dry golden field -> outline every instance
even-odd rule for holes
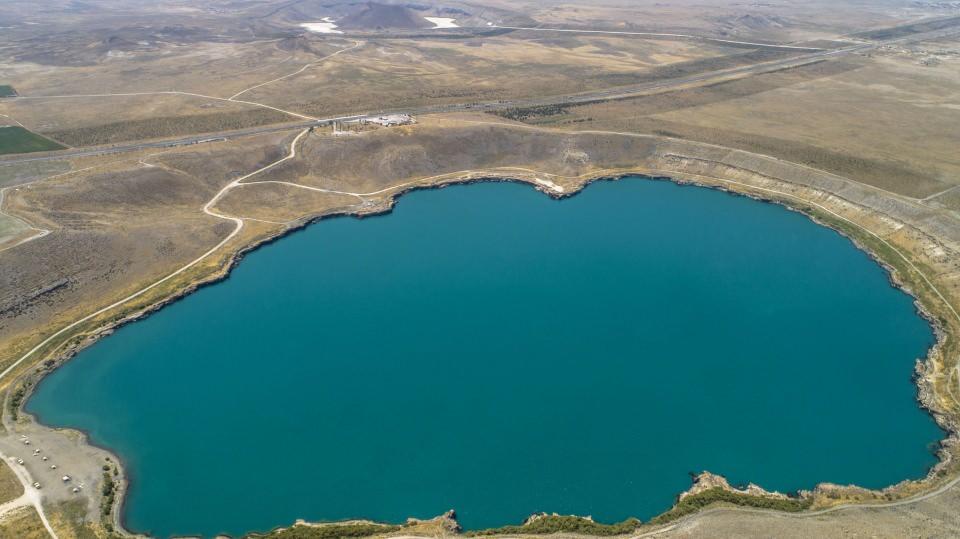
[[[9,0],[0,6],[0,86],[9,85],[18,95],[0,98],[0,125],[19,125],[73,147],[59,152],[0,156],[0,390],[5,390],[0,454],[24,432],[63,449],[89,477],[100,477],[105,455],[76,434],[47,428],[16,412],[29,388],[78,349],[123,324],[226,274],[244,252],[324,216],[385,212],[406,189],[482,179],[519,179],[555,197],[573,193],[593,179],[630,173],[666,176],[786,203],[848,234],[887,263],[940,323],[942,340],[917,377],[922,399],[949,432],[941,464],[924,482],[906,482],[883,491],[827,486],[811,495],[813,507],[833,511],[809,517],[738,508],[712,509],[648,531],[667,537],[955,536],[959,531],[955,461],[960,410],[953,392],[958,380],[960,277],[960,22],[955,1],[777,2],[546,1],[369,5],[349,2],[236,0],[144,2],[95,0],[86,2]],[[107,537],[123,533],[119,512],[96,487],[70,498],[44,492],[42,508],[60,537]],[[386,128],[307,124],[317,118],[417,108],[416,124]],[[38,512],[29,506],[0,511],[0,537],[44,537]],[[455,9],[463,28],[434,30],[411,18],[416,13],[448,14]],[[345,34],[310,33],[299,24],[329,16],[345,23]],[[433,535],[454,533],[450,527],[418,524],[397,533]],[[834,508],[845,502],[885,502],[885,508]],[[499,26],[592,30],[598,33],[506,29]],[[592,96],[586,105],[565,101],[585,92]],[[671,37],[603,32],[668,32]],[[493,114],[470,110],[479,103],[491,106]],[[263,128],[234,136],[230,130]],[[502,101],[529,100],[515,107]]]
[[[784,71],[619,101],[568,108],[558,114],[544,114],[525,118],[532,124],[575,130],[593,129],[653,133],[759,152],[835,173],[912,198],[935,197],[960,182],[960,129],[960,111],[955,98],[960,82],[960,41],[940,41],[933,43],[919,43],[906,48],[892,47],[867,55],[859,55]],[[946,51],[935,65],[922,65],[933,51]]]

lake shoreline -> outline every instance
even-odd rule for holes
[[[143,318],[165,306],[174,303],[200,288],[220,282],[228,277],[232,269],[246,254],[320,221],[335,217],[370,217],[389,214],[400,196],[413,191],[482,182],[508,182],[528,184],[556,200],[578,195],[588,185],[599,180],[616,181],[628,176],[641,176],[646,180],[670,181],[682,185],[692,185],[725,191],[731,194],[780,205],[803,214],[818,224],[833,229],[849,239],[860,250],[865,252],[887,272],[891,286],[903,290],[912,297],[917,311],[933,328],[936,338],[925,359],[919,362],[914,374],[918,390],[916,399],[919,405],[932,416],[945,431],[946,437],[941,443],[937,462],[921,480],[905,480],[878,492],[892,494],[906,483],[919,483],[933,489],[937,474],[947,470],[952,462],[950,450],[956,446],[958,429],[955,419],[940,411],[935,399],[936,390],[931,368],[934,357],[943,351],[949,333],[934,313],[937,308],[929,308],[922,299],[902,277],[894,262],[889,261],[869,247],[864,239],[857,237],[855,230],[847,230],[799,203],[792,203],[788,200],[764,196],[729,184],[698,181],[691,177],[683,178],[683,174],[652,174],[642,169],[620,171],[614,174],[601,173],[576,179],[571,182],[575,188],[559,191],[549,188],[541,181],[524,174],[479,173],[423,185],[417,184],[399,188],[378,204],[356,212],[331,212],[304,219],[278,232],[268,235],[242,247],[228,257],[227,263],[214,275],[187,283],[171,296],[128,314],[109,324],[89,333],[81,342],[69,347],[57,356],[55,368],[100,338],[109,334],[120,326]],[[115,527],[123,533],[130,534],[125,525],[124,506],[126,494],[133,479],[121,471],[119,495],[113,511]],[[34,373],[38,383],[51,369],[42,373]],[[118,455],[113,455],[122,468],[127,469]],[[29,398],[29,393],[20,403],[21,408]],[[39,385],[34,382],[31,392]],[[36,421],[42,424],[42,418],[37,417]],[[106,448],[99,448],[111,454]]]

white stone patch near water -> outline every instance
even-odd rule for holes
[[[312,32],[331,34],[343,34],[343,32],[336,29],[337,27],[336,23],[329,17],[325,17],[319,22],[303,23],[299,25]]]
[[[451,28],[458,28],[459,25],[455,23],[455,18],[433,17],[425,17],[423,18],[435,25],[432,29]]]
[[[561,186],[551,181],[544,179],[536,178],[535,182],[556,192],[560,193],[564,192],[564,188]]]

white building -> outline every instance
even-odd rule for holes
[[[387,127],[402,125],[406,125],[415,123],[415,120],[409,114],[392,114],[375,117],[368,117],[360,119],[362,124],[367,124],[371,123]]]

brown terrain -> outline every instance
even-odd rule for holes
[[[714,0],[695,7],[677,2],[514,2],[419,4],[360,2],[165,2],[43,1],[44,9],[16,0],[0,5],[0,84],[13,86],[19,96],[0,98],[0,125],[16,124],[69,146],[68,150],[0,156],[0,388],[5,392],[0,454],[17,474],[0,475],[0,537],[62,537],[107,537],[124,533],[120,517],[125,475],[115,456],[87,444],[80,433],[49,430],[20,410],[38,379],[94,340],[227,272],[245,251],[327,215],[380,213],[407,189],[486,179],[526,181],[550,196],[569,196],[594,179],[638,173],[719,188],[789,205],[849,236],[889,268],[938,328],[939,344],[918,367],[919,398],[949,434],[940,449],[941,462],[923,481],[907,481],[880,491],[824,484],[804,495],[805,511],[792,513],[763,509],[772,496],[758,489],[741,492],[708,475],[665,517],[619,534],[634,537],[863,537],[950,536],[959,534],[957,456],[960,413],[960,221],[960,6],[953,2],[738,3]],[[344,524],[340,531],[305,525],[275,535],[454,535],[455,527],[448,518],[389,530],[366,524]],[[61,466],[86,484],[82,491],[34,490],[29,481],[56,482],[55,474],[24,453],[23,437],[63,458]],[[375,111],[420,109],[415,124],[392,127],[310,121]],[[614,533],[541,518],[527,524],[528,533]],[[735,70],[858,45],[865,48],[775,69]],[[319,34],[298,26],[328,16],[344,34]],[[684,508],[718,490],[731,494],[697,513]],[[422,16],[454,17],[462,28],[433,30]],[[512,30],[497,26],[626,32],[631,34]],[[595,97],[576,105],[565,97],[586,92]],[[196,137],[188,143],[162,144],[177,137]],[[492,112],[469,111],[480,103]]]

